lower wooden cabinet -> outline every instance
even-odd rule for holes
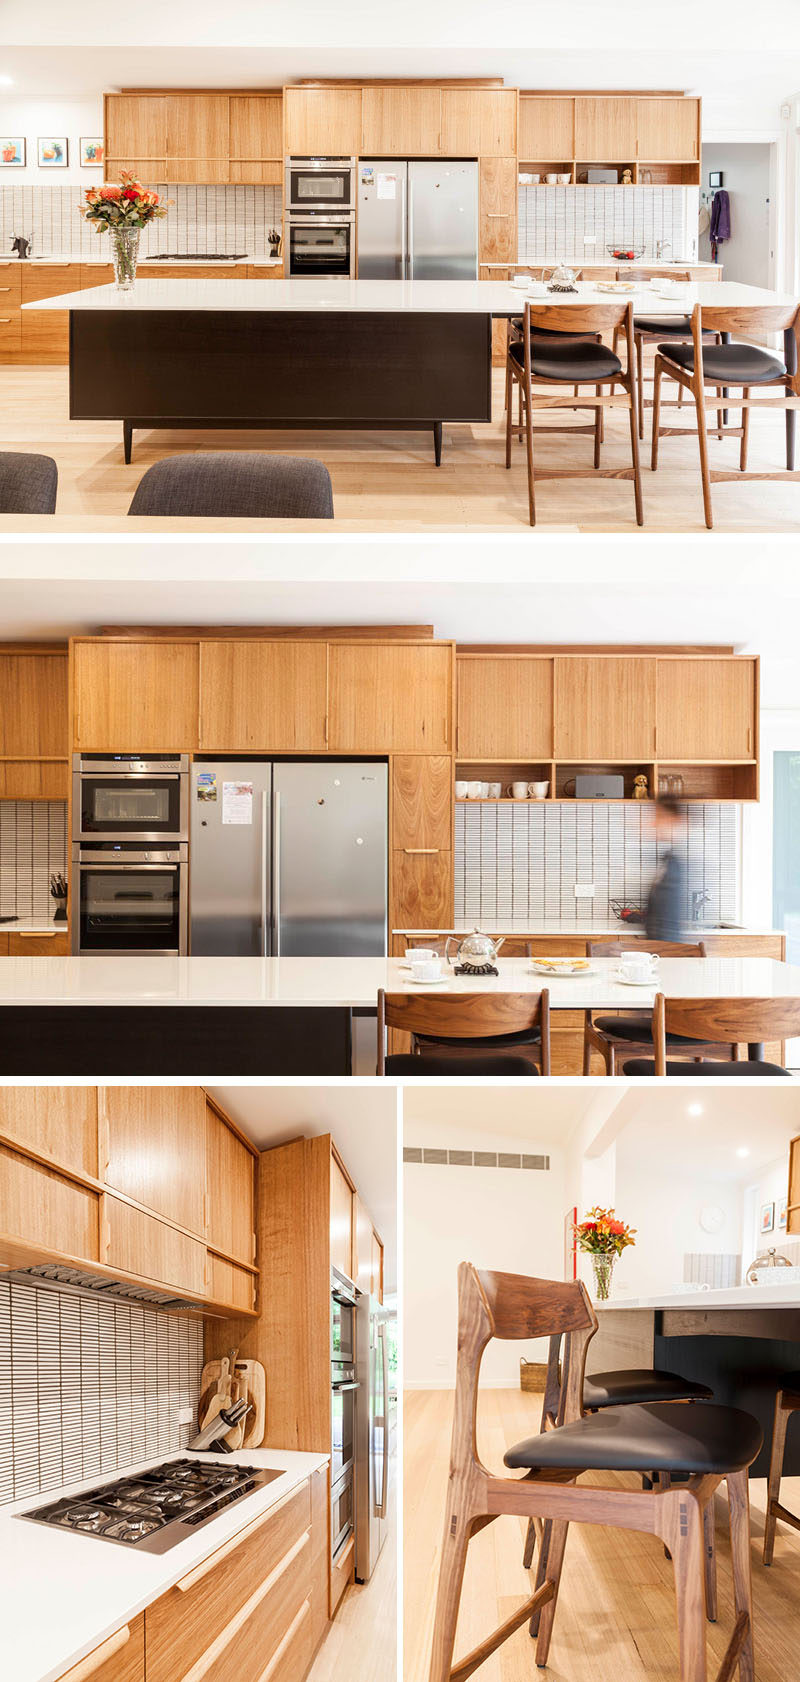
[[[145,1682],[145,1622],[143,1613],[113,1634],[59,1678],[59,1682]]]
[[[330,1615],[333,1616],[346,1590],[353,1578],[355,1558],[355,1541],[354,1536],[337,1556],[331,1567],[330,1586]]]
[[[329,1591],[330,1559],[329,1546],[330,1478],[328,1466],[312,1474],[310,1481],[311,1521],[311,1591],[310,1595],[311,1631],[313,1651],[317,1649],[327,1630],[329,1618]]]
[[[69,956],[70,948],[68,933],[54,930],[27,933],[10,931],[8,935],[8,955],[14,957],[51,956]]]
[[[443,850],[429,851],[408,848],[403,850],[395,849],[392,854],[392,880],[391,885],[392,919],[394,926],[402,924],[422,929],[446,927],[452,918],[453,879],[452,874],[452,852]]]

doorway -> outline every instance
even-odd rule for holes
[[[776,147],[772,142],[731,142],[703,144],[702,151],[700,195],[701,203],[710,211],[715,189],[709,185],[711,173],[721,173],[723,189],[728,193],[730,204],[731,237],[718,248],[718,259],[724,266],[724,279],[766,288],[774,287],[776,241],[775,218],[776,190]],[[699,238],[699,258],[705,261],[711,260],[711,244],[706,230]]]

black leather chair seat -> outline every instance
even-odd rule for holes
[[[762,1447],[763,1435],[757,1420],[742,1410],[707,1402],[690,1402],[680,1408],[665,1403],[606,1410],[523,1441],[508,1450],[503,1460],[510,1469],[562,1468],[580,1470],[627,1470],[639,1472],[680,1471],[686,1474],[734,1472],[750,1465]]]
[[[573,384],[589,383],[595,384],[610,380],[621,373],[622,364],[617,356],[605,346],[586,339],[561,337],[546,346],[532,335],[532,372],[534,378]],[[509,346],[509,354],[521,368],[524,364],[524,343],[518,341]]]
[[[713,1391],[703,1384],[685,1379],[680,1375],[658,1369],[629,1369],[587,1375],[584,1383],[583,1402],[585,1409],[602,1409],[629,1404],[648,1404],[707,1399],[713,1398]]]
[[[561,344],[565,342],[575,343],[595,343],[596,334],[575,334],[559,330],[540,328],[532,325],[531,332],[532,341]],[[521,335],[524,335],[524,318],[513,318],[511,322],[512,328]]]
[[[634,315],[634,331],[641,331],[649,333],[663,333],[665,337],[679,339],[687,336],[691,337],[691,322],[689,317],[680,318],[670,317],[654,317]]]
[[[604,1016],[593,1019],[593,1026],[604,1034],[637,1043],[649,1043],[652,1039],[652,1018],[649,1013],[643,1012],[625,1016]],[[690,1038],[674,1035],[667,1035],[667,1046],[691,1046],[698,1043]]]
[[[753,345],[737,344],[710,345],[704,350],[703,361],[704,374],[711,383],[733,385],[754,385],[773,381],[786,374],[785,364],[773,355]],[[694,345],[690,342],[681,344],[659,344],[658,350],[689,372],[694,370]]]
[[[516,1056],[453,1057],[441,1058],[426,1055],[424,1058],[410,1054],[395,1054],[387,1057],[385,1063],[385,1075],[397,1078],[461,1077],[516,1078],[538,1077],[539,1071],[526,1059]]]
[[[535,1027],[506,1034],[485,1037],[477,1036],[466,1041],[462,1038],[416,1034],[415,1039],[419,1044],[432,1047],[443,1046],[466,1050],[467,1046],[489,1052],[507,1048],[540,1044],[541,1038],[540,1030]]]
[[[666,1060],[666,1077],[687,1078],[742,1078],[781,1077],[792,1078],[788,1071],[782,1067],[767,1062],[743,1060],[739,1062],[722,1062],[707,1060],[691,1063]],[[633,1077],[647,1077],[655,1075],[655,1064],[651,1060],[636,1058],[627,1061],[623,1066],[623,1074]]]

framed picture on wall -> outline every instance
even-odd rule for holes
[[[775,1201],[765,1203],[761,1206],[760,1217],[760,1230],[761,1234],[766,1234],[773,1231],[775,1222]]]
[[[4,167],[24,167],[26,162],[26,142],[24,137],[1,137],[0,142],[0,165]]]
[[[787,1227],[787,1210],[788,1198],[781,1198],[778,1204],[778,1217],[777,1224],[779,1230],[785,1231]]]
[[[564,1281],[573,1281],[577,1279],[577,1248],[574,1230],[577,1223],[577,1206],[567,1211],[564,1220]]]
[[[80,166],[83,168],[102,167],[104,162],[104,139],[100,137],[80,137]]]
[[[51,137],[39,137],[37,159],[39,168],[56,168],[67,167],[68,161],[68,141],[66,137]]]

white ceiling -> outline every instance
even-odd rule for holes
[[[533,1152],[565,1146],[574,1130],[588,1115],[595,1103],[595,1090],[591,1088],[540,1086],[536,1083],[520,1085],[504,1085],[501,1092],[466,1086],[451,1087],[440,1084],[406,1087],[403,1093],[403,1131],[405,1145],[454,1146],[458,1141],[467,1149],[467,1138],[497,1135],[497,1149],[503,1148],[503,1140],[515,1141]]]
[[[396,1093],[394,1087],[348,1085],[333,1086],[312,1082],[304,1085],[257,1087],[235,1084],[207,1088],[259,1149],[266,1149],[301,1136],[316,1137],[330,1132],[385,1245],[385,1286],[388,1293],[397,1290],[397,1150]]]

